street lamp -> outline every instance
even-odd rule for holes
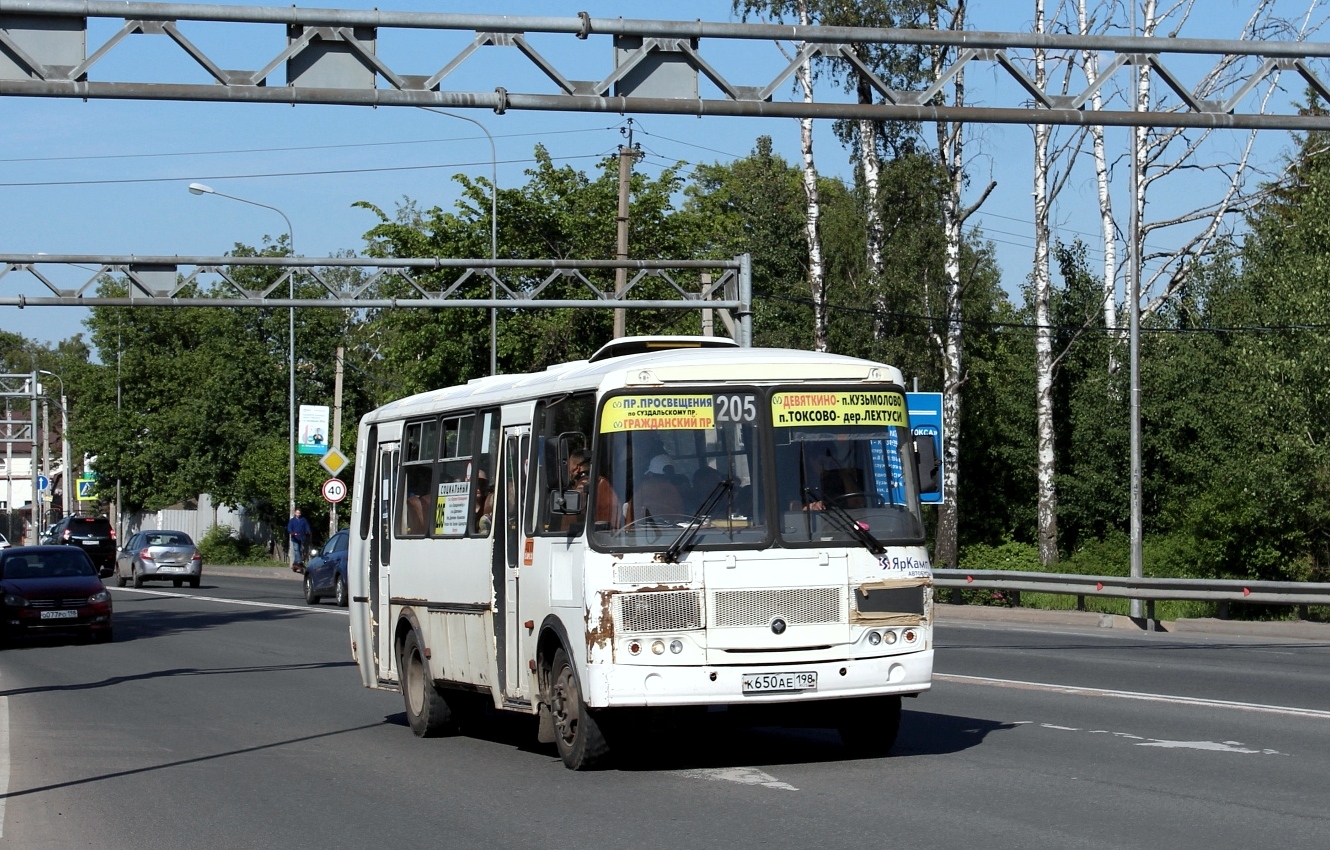
[[[288,397],[289,427],[288,449],[289,465],[288,516],[293,516],[295,508],[295,447],[296,433],[294,309],[294,304],[289,309],[289,346],[288,351],[289,393]],[[264,208],[278,213],[286,223],[288,234],[288,243],[291,255],[295,257],[293,228],[289,217],[281,210],[274,206],[220,192],[206,185],[195,182],[188,185],[189,192],[195,195],[209,194]],[[288,277],[288,299],[294,303],[294,268]]]
[[[61,415],[62,459],[62,516],[68,516],[71,512],[71,500],[70,495],[71,471],[70,444],[68,436],[68,408],[65,387],[62,377],[55,373],[45,370],[39,370],[39,374],[48,375],[54,377],[60,382],[61,390],[60,403]]]
[[[430,107],[420,107],[425,111],[470,122],[484,132],[491,148],[491,185],[490,189],[491,211],[491,260],[497,259],[497,153],[493,137],[484,125],[470,117]],[[491,350],[490,367],[491,376],[497,374],[497,311],[493,305],[490,309]],[[491,268],[491,302],[497,299],[497,287],[493,276],[498,270]]]

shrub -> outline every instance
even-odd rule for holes
[[[257,556],[265,555],[261,549],[256,549],[252,541],[238,536],[233,528],[225,525],[215,525],[208,529],[199,543],[199,550],[206,564],[240,564],[249,562]]]

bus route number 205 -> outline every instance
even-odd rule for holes
[[[750,394],[734,395],[717,394],[714,400],[717,423],[732,422],[744,422],[751,423],[756,419],[757,413],[756,397]]]

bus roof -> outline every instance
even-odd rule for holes
[[[551,366],[542,372],[511,374],[477,378],[465,384],[432,390],[393,401],[366,415],[366,422],[394,420],[448,408],[505,404],[557,393],[612,388],[631,384],[646,387],[695,384],[722,381],[762,385],[818,381],[904,384],[901,372],[895,367],[856,357],[783,348],[699,347],[650,347],[647,351],[629,346],[633,353],[607,357],[603,348],[596,359],[572,361]],[[663,342],[679,338],[657,337]]]

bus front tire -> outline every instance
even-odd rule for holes
[[[609,761],[610,749],[601,725],[587,707],[582,697],[577,677],[565,650],[560,647],[553,656],[549,680],[550,684],[549,703],[555,734],[555,744],[566,767],[573,770],[587,770],[605,766]]]
[[[402,647],[400,663],[401,683],[408,722],[414,734],[421,738],[437,737],[445,733],[450,726],[451,714],[449,707],[430,679],[414,629],[406,637]]]
[[[899,730],[901,715],[901,697],[897,695],[870,697],[848,700],[839,713],[837,725],[843,745],[857,755],[867,757],[880,757],[888,755],[894,746]]]

